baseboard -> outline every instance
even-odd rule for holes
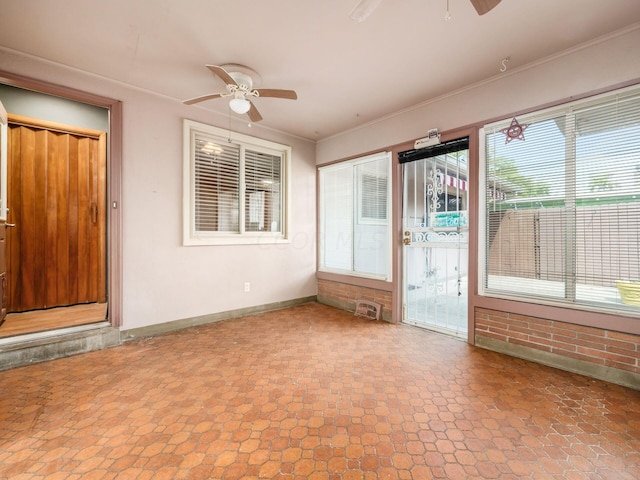
[[[304,304],[316,302],[316,296],[310,296],[296,299],[251,307],[188,318],[142,327],[120,331],[122,342],[163,334],[196,326],[204,325],[230,319],[278,310]]]
[[[502,341],[476,334],[475,341],[476,346],[515,357],[593,378],[635,389],[640,391],[640,375],[632,372],[605,366],[599,365],[593,363],[564,356]]]

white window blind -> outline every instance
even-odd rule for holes
[[[617,284],[621,282],[640,282],[640,88],[631,88],[613,93],[569,104],[563,107],[519,117],[518,122],[525,127],[522,139],[507,140],[504,129],[509,127],[511,119],[484,127],[484,189],[486,193],[484,213],[484,260],[483,285],[486,293],[521,296],[529,299],[622,310],[639,308],[623,300]]]
[[[185,209],[184,244],[201,244],[264,243],[287,241],[286,206],[287,174],[290,156],[290,147],[235,133],[231,139],[228,132],[207,125],[185,120],[184,128],[185,150],[184,171]]]
[[[275,232],[280,231],[281,220],[280,213],[281,156],[246,149],[245,155],[245,179],[246,189],[245,208],[247,209],[245,217],[245,231],[267,231]]]
[[[202,133],[195,133],[194,168],[195,195],[194,199],[195,215],[195,230],[199,232],[239,232],[238,217],[239,183],[240,177],[240,146],[236,144],[225,142],[223,147],[220,141],[213,136]]]
[[[356,165],[356,173],[359,191],[359,221],[365,223],[369,222],[373,223],[386,224],[387,217],[388,181],[388,165],[382,161],[374,161]]]
[[[378,278],[389,280],[391,271],[390,264],[390,178],[391,158],[390,153],[387,152],[319,168],[319,200],[320,222],[319,240],[320,256],[320,270],[346,274]]]

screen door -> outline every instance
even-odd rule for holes
[[[403,172],[403,322],[466,338],[468,329],[467,311],[468,293],[468,139],[462,139],[424,149],[402,152],[399,156]]]

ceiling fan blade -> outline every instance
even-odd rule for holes
[[[254,102],[250,102],[251,106],[250,105],[250,110],[248,111],[248,115],[251,121],[255,123],[261,121],[263,118],[253,103]]]
[[[270,97],[287,99],[296,100],[297,96],[296,92],[292,90],[274,89],[257,89],[253,91],[257,93],[259,97]]]
[[[375,9],[380,4],[381,0],[360,0],[349,14],[350,19],[356,22],[363,22]]]
[[[223,80],[226,84],[238,86],[236,82],[227,71],[223,68],[219,66],[213,65],[206,65],[207,68],[213,73]]]
[[[190,105],[208,100],[216,98],[220,98],[224,96],[228,96],[230,94],[215,93],[217,94],[210,94],[198,97],[183,101],[184,105]]]
[[[476,10],[479,15],[483,15],[488,12],[494,8],[499,4],[501,0],[470,0],[472,4]]]

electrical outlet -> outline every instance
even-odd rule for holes
[[[251,286],[250,282],[245,282],[244,285],[244,292],[250,292],[251,288]]]

